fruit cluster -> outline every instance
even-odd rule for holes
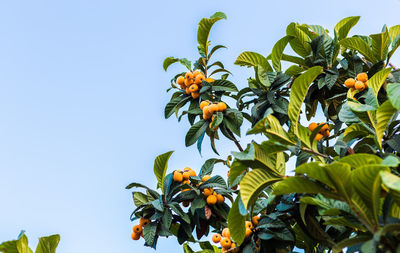
[[[190,177],[192,176],[196,176],[196,172],[187,166],[183,171],[177,170],[176,169],[173,173],[173,180],[176,182],[184,184],[191,184]],[[203,194],[205,198],[208,205],[222,204],[225,200],[224,196],[216,192],[211,188],[206,188],[203,190]],[[192,182],[196,187],[200,186],[202,183],[210,179],[211,177],[210,175],[206,175],[202,177],[202,181],[198,185],[196,182]],[[185,201],[181,203],[184,207],[188,207],[190,205],[190,201]],[[181,192],[186,191],[191,189],[183,189]]]
[[[203,119],[207,120],[213,117],[213,114],[217,112],[222,112],[226,111],[227,107],[227,106],[224,102],[220,102],[214,103],[207,100],[208,101],[202,101],[200,104],[200,108],[203,112]]]
[[[230,228],[224,228],[221,234],[214,234],[212,237],[212,241],[215,243],[220,243],[222,250],[221,252],[228,252],[226,251],[233,252],[239,252],[239,247],[232,241],[231,236],[229,229]],[[245,226],[246,230],[245,231],[245,238],[249,238],[253,232],[254,228],[258,225],[260,218],[259,216],[253,216],[251,223],[250,221],[246,221]]]
[[[355,89],[361,92],[362,91],[369,88],[368,87],[367,83],[368,81],[368,76],[367,74],[363,72],[364,73],[359,73],[356,78],[356,80],[352,78],[348,78],[345,82],[345,86],[350,89]]]
[[[143,228],[150,223],[150,219],[140,218],[139,223],[140,224],[136,225],[133,227],[133,231],[131,235],[132,240],[139,240],[141,236],[142,238],[143,236]]]
[[[309,124],[308,128],[311,132],[318,127],[318,126],[323,125],[319,132],[315,137],[315,138],[318,142],[322,137],[329,137],[330,134],[329,129],[329,125],[326,123],[317,123],[313,122]]]
[[[202,81],[212,82],[215,80],[211,78],[205,78],[205,76],[198,70],[193,71],[195,72],[188,72],[183,76],[179,76],[176,80],[177,83],[181,88],[183,90],[187,93],[185,94],[191,95],[193,99],[197,99],[200,95],[199,91],[201,87],[202,83]]]

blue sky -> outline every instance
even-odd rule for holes
[[[185,148],[184,137],[189,125],[185,121],[178,124],[175,118],[163,119],[163,108],[171,95],[165,93],[172,75],[183,68],[174,65],[167,74],[162,69],[162,60],[168,56],[196,58],[196,31],[198,20],[223,10],[229,18],[217,24],[211,35],[212,42],[226,45],[229,49],[215,54],[234,74],[233,81],[240,87],[244,87],[251,71],[232,64],[241,51],[254,51],[267,55],[276,41],[283,36],[287,24],[293,21],[311,24],[320,24],[330,29],[343,17],[360,14],[362,18],[352,33],[367,34],[379,32],[383,24],[394,25],[400,23],[398,17],[400,0],[373,1],[237,1],[205,0],[201,2],[177,1],[70,0],[66,1],[13,1],[3,0],[0,4],[0,182],[0,241],[15,238],[23,228],[35,247],[38,236],[61,233],[59,253],[102,252],[155,252],[142,246],[143,242],[133,242],[130,238],[132,224],[129,219],[133,206],[130,192],[123,189],[127,184],[133,181],[155,186],[152,169],[155,156],[170,150],[176,150],[170,161],[170,171],[188,166],[198,170],[205,159],[212,156],[209,146],[204,145],[204,157],[200,157],[195,147]],[[174,239],[160,239],[158,252],[181,252],[181,248]],[[216,144],[224,157],[235,148],[231,143],[222,140]],[[400,59],[397,53],[391,62],[400,66]],[[249,139],[245,137],[241,140],[244,146]],[[217,172],[226,173],[225,169],[219,167]]]

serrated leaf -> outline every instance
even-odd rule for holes
[[[372,42],[372,50],[376,59],[380,61],[384,61],[386,58],[388,53],[389,43],[389,35],[387,29],[385,32],[377,34],[374,34],[370,35],[371,39],[372,39],[371,44]]]
[[[143,232],[143,236],[147,245],[152,247],[155,240],[157,227],[159,225],[155,222],[152,222],[150,223],[144,227]]]
[[[387,77],[391,71],[391,68],[387,68],[380,71],[375,74],[369,79],[368,84],[369,88],[372,88],[373,93],[374,91],[374,93],[376,97],[381,87],[385,81]]]

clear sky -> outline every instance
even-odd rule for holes
[[[269,54],[275,41],[283,37],[286,26],[293,21],[311,24],[320,24],[330,29],[343,17],[360,14],[362,18],[352,33],[368,34],[380,32],[383,24],[394,25],[399,23],[400,0],[370,1],[298,1],[288,0],[274,1],[262,0],[258,1],[206,0],[199,2],[189,1],[85,0],[52,1],[48,0],[2,0],[0,6],[0,241],[16,238],[22,229],[26,230],[31,242],[36,245],[38,237],[58,233],[62,235],[58,253],[155,252],[142,246],[144,241],[133,242],[130,238],[132,224],[129,219],[133,206],[131,195],[124,187],[134,181],[156,186],[152,170],[155,156],[170,150],[176,150],[170,161],[170,171],[188,166],[198,170],[205,158],[212,156],[207,141],[204,145],[204,158],[200,157],[195,147],[185,148],[184,137],[188,127],[188,122],[178,124],[175,118],[163,119],[163,108],[171,95],[165,93],[172,75],[183,68],[174,65],[167,74],[162,69],[162,60],[168,56],[187,57],[191,59],[197,58],[196,39],[197,22],[203,17],[207,17],[218,11],[226,12],[228,20],[219,22],[211,34],[211,41],[228,46],[228,50],[221,50],[217,55],[235,75],[232,79],[239,87],[244,87],[252,71],[232,65],[239,53],[246,50]],[[160,239],[157,252],[182,252],[181,248],[175,239]],[[224,157],[236,147],[221,140],[217,145]],[[400,66],[400,59],[397,53],[391,62]],[[218,169],[224,175],[226,170]]]

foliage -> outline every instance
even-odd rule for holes
[[[0,244],[0,252],[9,253],[32,253],[33,251],[29,248],[28,243],[28,239],[23,230],[18,237],[17,240],[7,241]],[[39,240],[35,253],[55,253],[57,247],[60,240],[60,236],[58,235],[50,235],[52,236],[43,237],[39,238]]]
[[[210,82],[203,81],[199,98],[190,97],[175,83],[181,72],[172,79],[172,89],[176,89],[165,109],[166,119],[175,112],[179,120],[186,114],[191,125],[186,138],[186,145],[198,143],[199,152],[205,133],[210,137],[212,148],[218,155],[213,139],[218,139],[218,130],[238,147],[239,152],[234,152],[226,159],[210,159],[205,162],[198,176],[190,177],[190,184],[179,184],[173,180],[174,174],[168,174],[163,178],[165,165],[155,173],[159,182],[163,182],[162,194],[135,182],[127,188],[142,187],[147,193],[133,192],[136,207],[131,220],[142,217],[151,219],[151,236],[144,234],[146,245],[155,247],[158,236],[176,235],[185,252],[194,252],[187,242],[198,242],[202,252],[292,252],[295,248],[310,252],[340,252],[345,248],[350,252],[395,252],[400,250],[400,98],[400,72],[392,67],[390,60],[400,44],[400,26],[384,27],[381,32],[369,36],[359,35],[348,36],[361,17],[349,17],[342,20],[334,27],[333,35],[322,26],[293,23],[289,24],[283,37],[274,45],[270,54],[265,56],[255,52],[245,51],[237,57],[235,64],[254,68],[254,77],[248,78],[248,87],[239,90],[228,79],[229,73],[220,62],[209,63],[212,53],[224,46],[216,46],[210,50],[209,36],[212,25],[226,16],[221,13],[200,21],[198,35],[200,59],[193,66],[208,78],[209,68],[219,66],[221,72],[228,73]],[[200,101],[220,102],[224,96],[235,98],[237,110],[230,107],[211,120],[201,117]],[[220,248],[200,239],[212,230],[219,234],[227,226],[237,247]],[[235,137],[240,137],[240,128],[245,118],[252,126],[247,135],[262,134],[262,142],[251,141],[244,150]],[[230,205],[211,205],[204,200],[205,189],[211,187],[232,201]],[[215,162],[222,162],[229,170],[227,184],[221,176],[214,176],[201,184],[201,176],[211,174]],[[190,61],[169,57],[164,62],[164,69],[174,62],[180,62],[192,71]],[[319,107],[327,122],[312,122]],[[190,207],[183,209],[178,205],[190,200]],[[188,103],[190,108],[179,115],[179,110]],[[295,163],[294,176],[286,171],[294,171],[290,166]],[[294,55],[285,53],[287,46]],[[191,234],[196,230],[197,240]],[[303,125],[307,121],[311,121],[308,127]],[[253,217],[260,217],[256,223]]]

